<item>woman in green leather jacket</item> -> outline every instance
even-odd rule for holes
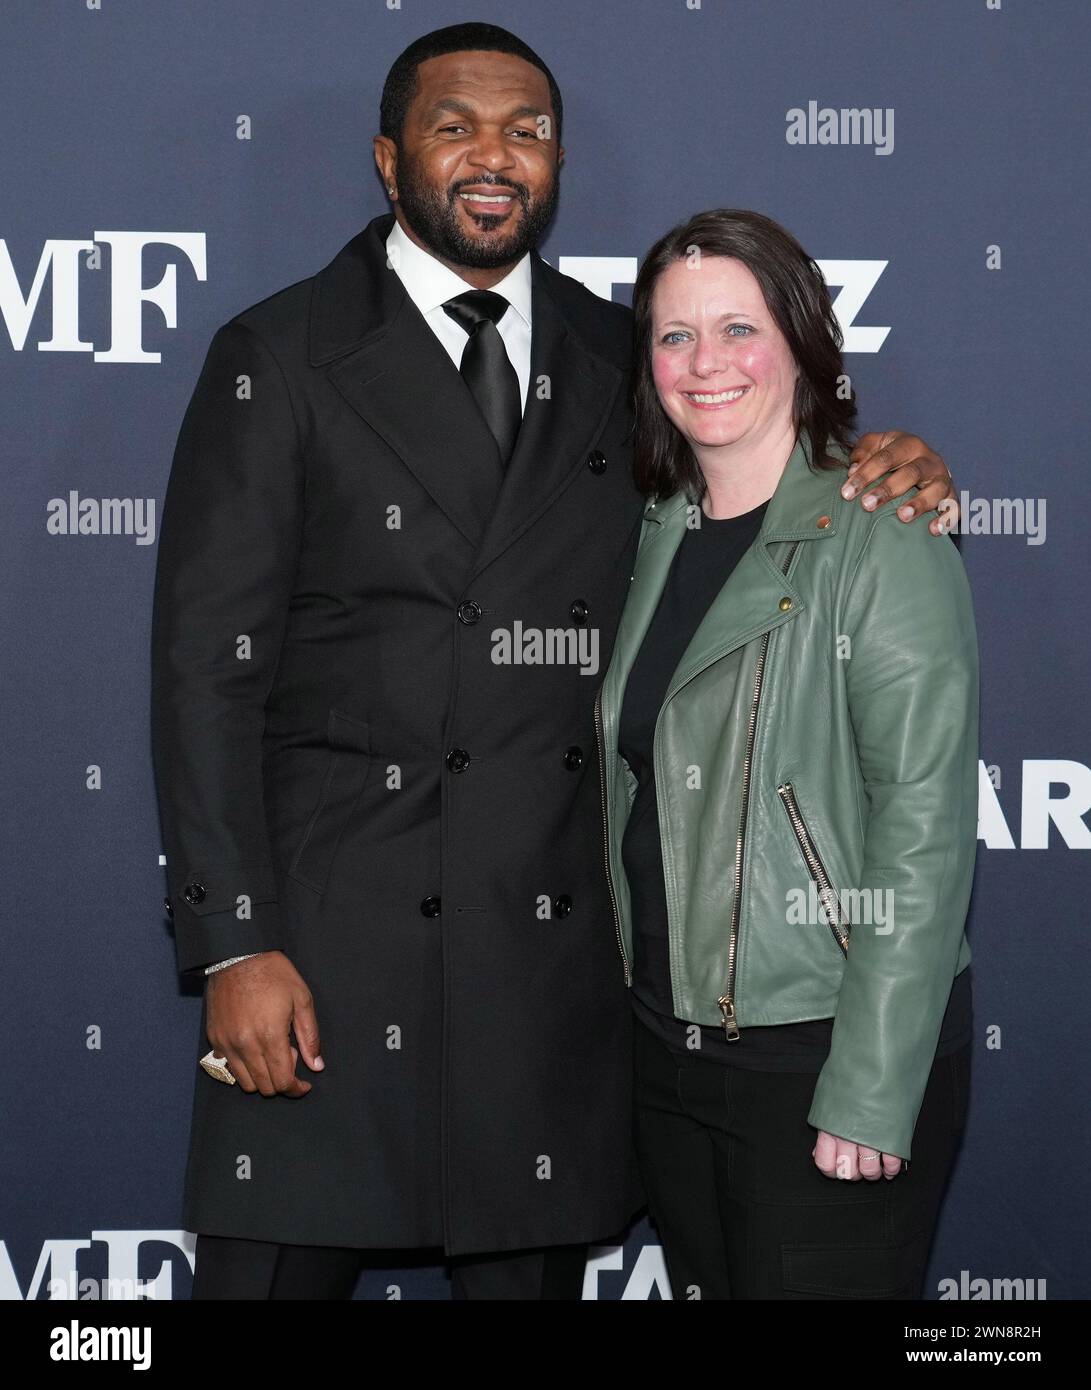
[[[675,1298],[918,1297],[941,1198],[966,1119],[971,1028],[969,952],[964,930],[976,845],[978,666],[971,593],[953,540],[897,519],[894,506],[869,513],[845,500],[845,465],[856,410],[841,358],[841,337],[820,269],[783,227],[755,213],[719,210],[698,215],[660,240],[645,259],[635,290],[636,483],[648,497],[634,576],[598,704],[607,858],[619,944],[635,1013],[636,1142],[651,1211],[660,1231]]]

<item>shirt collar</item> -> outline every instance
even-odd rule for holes
[[[475,288],[411,239],[396,220],[385,243],[388,255],[408,294],[422,314],[426,315],[452,298]],[[531,327],[531,268],[529,251],[500,282],[490,287],[491,291],[504,297],[527,326]]]

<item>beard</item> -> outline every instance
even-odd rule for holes
[[[556,171],[548,190],[533,201],[526,186],[503,178],[483,177],[462,179],[446,191],[438,190],[423,179],[416,163],[402,155],[398,167],[398,198],[407,223],[424,244],[453,264],[475,269],[496,269],[518,260],[538,243],[554,214],[559,196],[559,181]],[[460,223],[456,204],[462,187],[485,185],[514,194],[523,212],[514,228],[475,240]],[[501,218],[489,213],[473,211],[471,215],[476,225],[486,234],[501,226]]]

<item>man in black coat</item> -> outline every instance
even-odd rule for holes
[[[579,1298],[586,1243],[622,1229],[642,1201],[630,1144],[630,1016],[604,872],[593,706],[629,582],[643,503],[630,477],[627,381],[632,315],[550,268],[533,249],[556,206],[562,109],[552,74],[519,39],[489,25],[457,25],[417,41],[390,69],[374,153],[395,212],[374,219],[320,272],[244,310],[216,332],[182,427],[166,495],[153,621],[153,747],[179,969],[208,973],[198,1057],[214,1045],[196,1082],[183,1220],[198,1234],[195,1298],[349,1297],[365,1250],[433,1247],[452,1264],[456,1298]],[[950,494],[947,470],[916,438],[866,439],[864,483],[903,463],[884,495],[935,479],[917,501],[922,512]]]

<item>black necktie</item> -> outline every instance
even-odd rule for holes
[[[443,304],[444,311],[464,328],[469,335],[461,360],[460,370],[497,443],[502,464],[505,468],[513,451],[521,420],[521,393],[519,381],[496,324],[508,308],[508,300],[488,290],[475,290],[464,293]]]

